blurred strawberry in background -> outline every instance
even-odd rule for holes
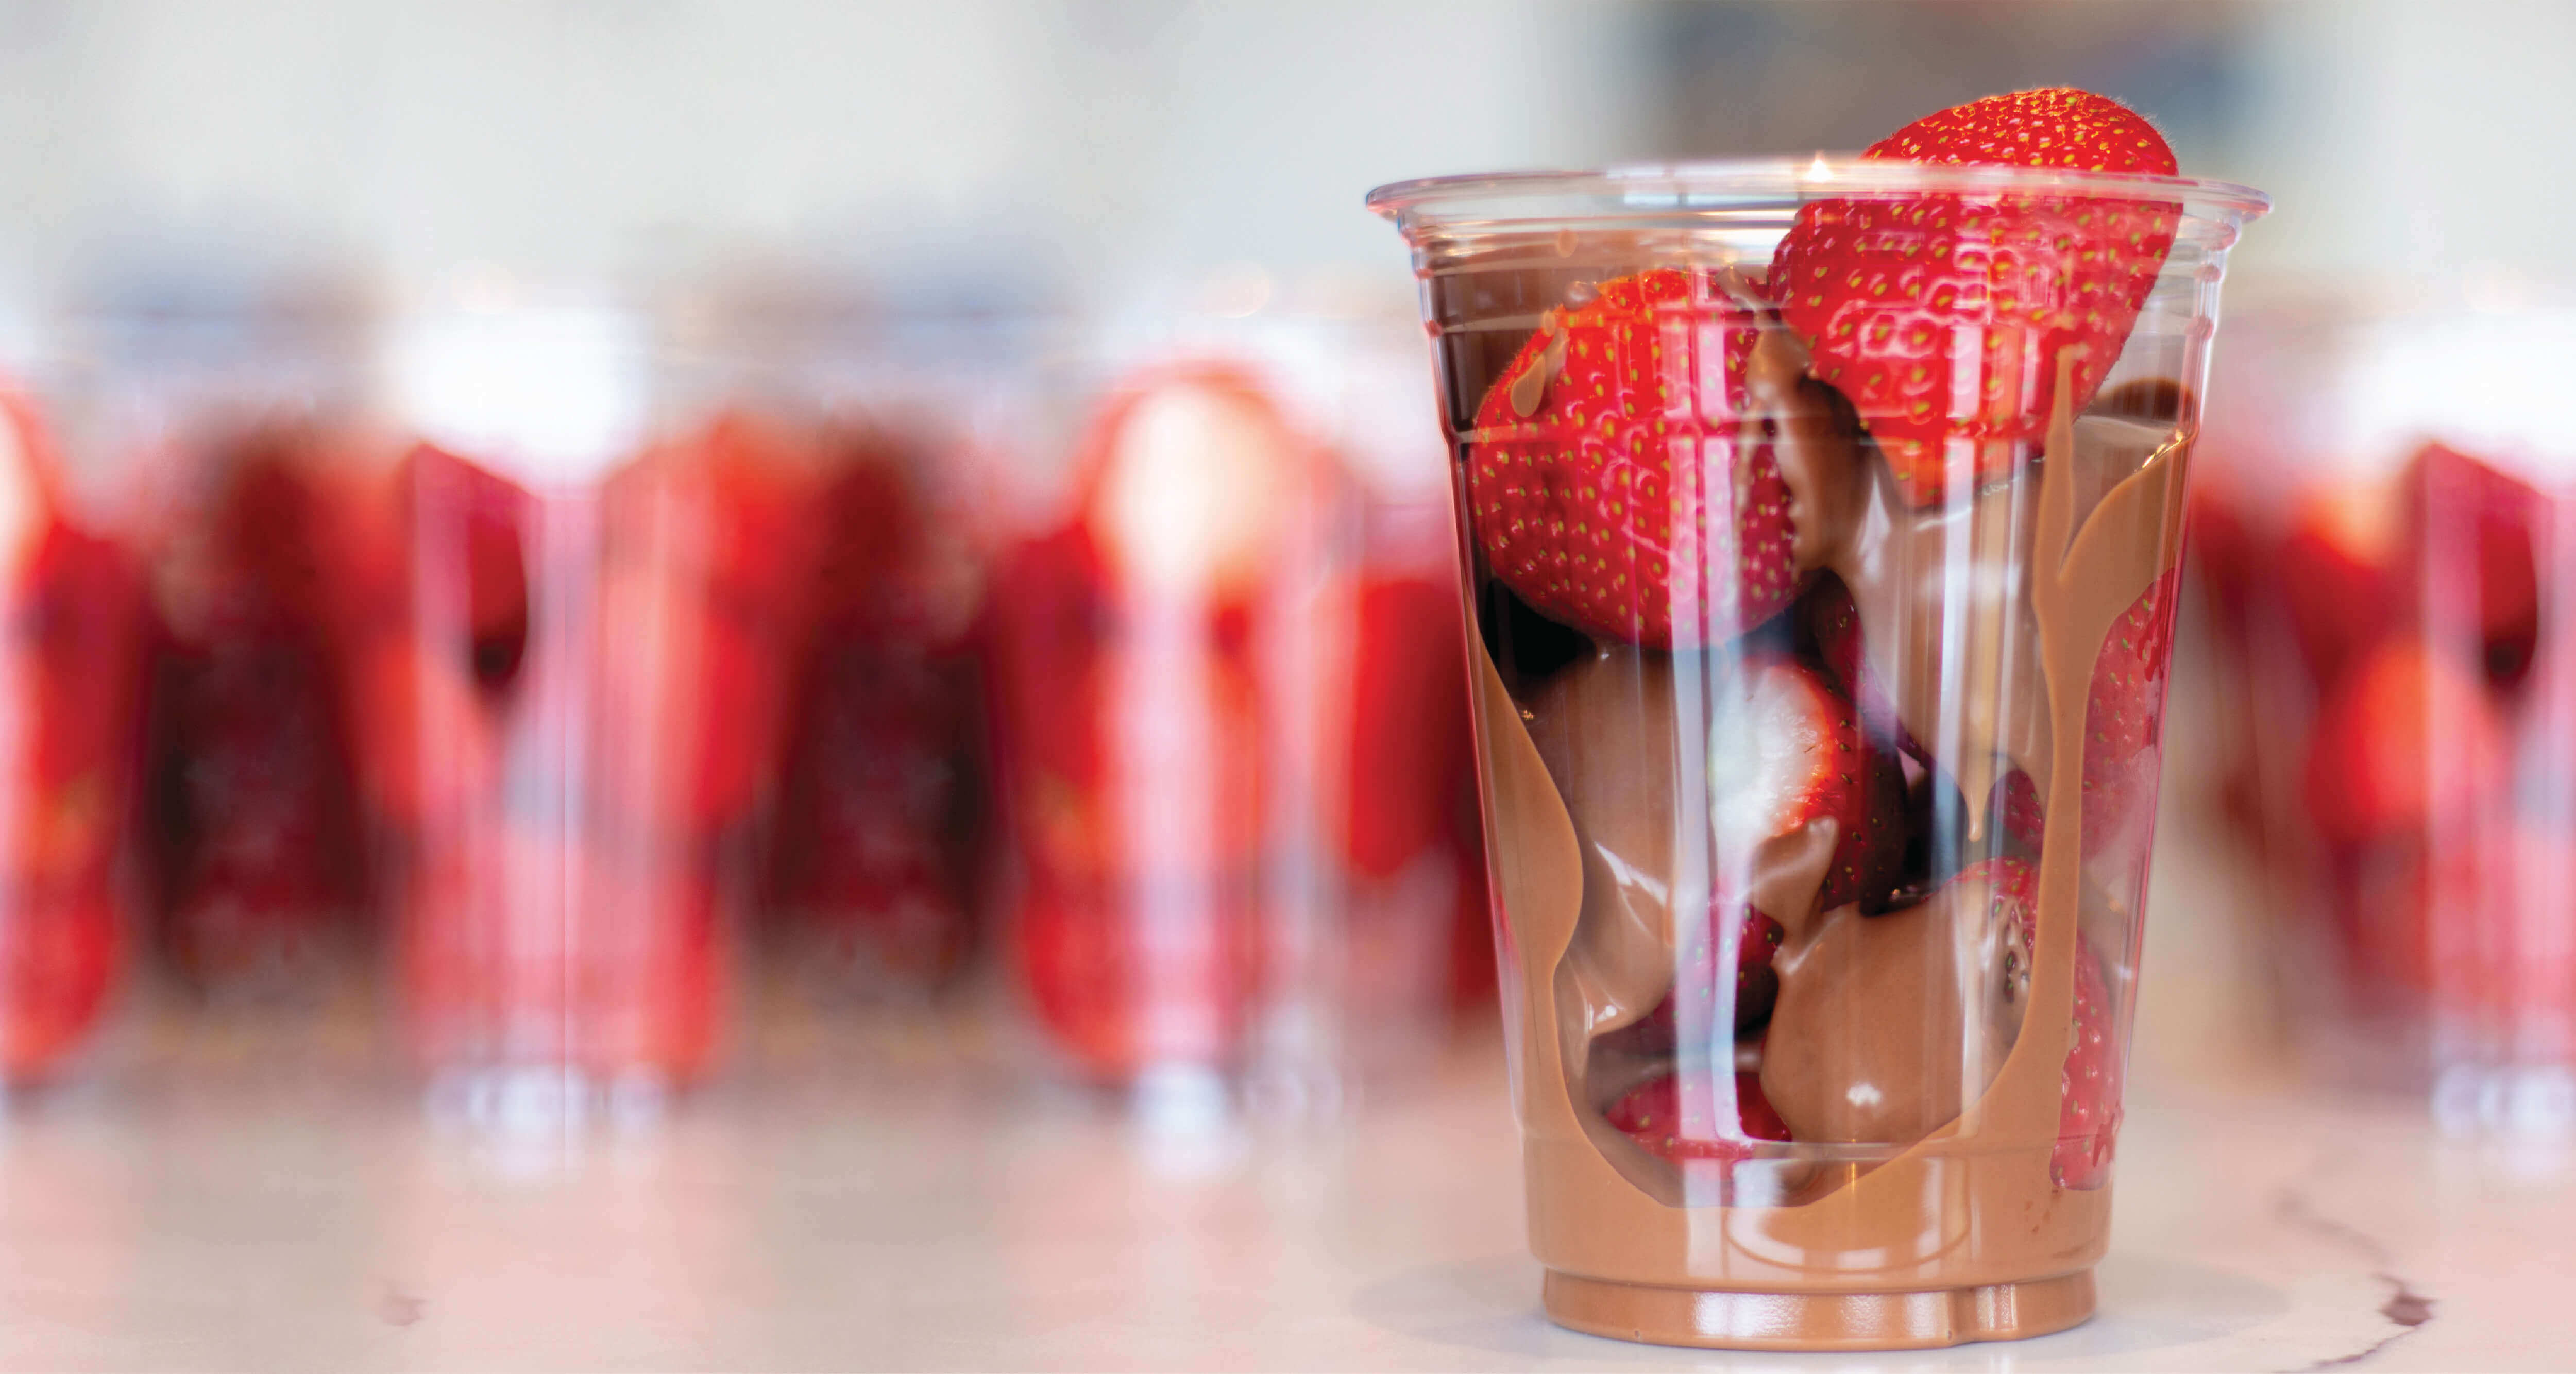
[[[1086,1073],[1113,1079],[1165,1064],[1228,1066],[1237,1059],[1262,975],[1266,891],[1261,861],[1275,771],[1317,670],[1300,623],[1328,494],[1319,460],[1250,375],[1225,366],[1183,366],[1137,378],[1103,405],[1078,453],[1072,517],[1007,559],[994,590],[992,630],[999,743],[1022,893],[1012,919],[1018,968],[1043,1027]]]
[[[362,837],[356,823],[349,733],[341,711],[339,641],[331,634],[322,526],[335,518],[320,435],[307,431],[274,429],[245,434],[210,448],[201,477],[207,487],[160,545],[154,560],[145,859],[165,952],[182,976],[203,990],[288,995],[315,992],[328,945],[348,938],[365,897]]]
[[[2566,915],[2552,882],[2576,847],[2567,782],[2576,779],[2564,693],[2576,680],[2564,607],[2576,603],[2576,565],[2551,536],[2576,493],[2551,489],[2514,468],[2448,443],[2417,443],[2383,471],[2316,480],[2276,505],[2247,480],[2208,483],[2194,514],[2194,566],[2218,631],[2219,669],[2243,696],[2245,726],[2231,734],[2220,783],[2232,814],[2260,822],[2236,828],[2266,867],[2293,965],[2328,959],[2333,977],[2290,980],[2302,997],[2330,996],[2337,1015],[2366,1027],[2365,1076],[2403,1076],[2406,1057],[2425,1052],[2429,1018],[2444,1020],[2456,1049],[2471,1025],[2494,1023],[2498,1040],[2533,1052],[2532,1027],[2563,1022],[2576,1000],[2576,968],[2554,955]]]
[[[1113,1083],[1172,1066],[1260,1074],[1363,1070],[1405,1039],[1435,1038],[1454,1000],[1476,1000],[1492,985],[1449,492],[1435,436],[1403,449],[1400,424],[1362,437],[1398,450],[1381,466],[1327,439],[1352,434],[1312,376],[1245,363],[1176,362],[1141,370],[1099,402],[1075,455],[1066,515],[1023,538],[998,562],[985,619],[999,787],[1011,870],[1006,926],[1013,965],[1041,1029],[1078,1072]],[[1348,379],[1367,364],[1354,354],[1333,359]]]
[[[822,436],[824,478],[815,509],[822,529],[810,626],[793,662],[787,742],[767,868],[768,899],[792,948],[850,986],[918,992],[942,987],[962,972],[975,943],[976,862],[986,793],[980,680],[971,637],[983,598],[982,569],[962,512],[941,508],[922,478],[928,456],[888,430],[843,425]]]
[[[417,1053],[438,1067],[569,1065],[606,1077],[692,1078],[711,1058],[730,968],[723,930],[750,902],[743,832],[775,781],[786,664],[806,610],[804,578],[816,541],[810,458],[789,436],[731,417],[648,450],[597,482],[539,491],[429,444],[411,449],[352,529],[388,532],[388,559],[361,542],[351,553],[352,694],[365,791],[398,856],[400,960]]]
[[[122,947],[118,859],[136,771],[145,593],[138,560],[118,545],[77,525],[69,514],[58,459],[32,407],[17,395],[0,395],[0,617],[7,630],[0,652],[0,746],[12,762],[9,786],[0,789],[0,952],[0,1071],[14,1081],[45,1077],[91,1032],[116,979]]]

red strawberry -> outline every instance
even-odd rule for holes
[[[2504,729],[2482,681],[2416,640],[2398,640],[2372,651],[2326,698],[2311,733],[2304,780],[2310,815],[2321,833],[2331,840],[2350,842],[2418,832],[2435,815],[2453,815],[2504,786],[2510,768]]]
[[[2017,768],[2008,772],[1998,783],[1995,790],[1994,818],[1997,830],[2034,856],[2041,850],[2044,836],[2044,817],[2035,785],[2027,774]]]
[[[2053,1180],[2064,1188],[2095,1189],[2107,1182],[2121,1115],[2121,1058],[2114,1034],[2112,1001],[2099,965],[2088,948],[2079,947],[2075,964],[2072,1039],[2063,1070],[2061,1122],[2051,1161]]]
[[[1864,634],[1858,610],[1840,576],[1829,573],[1819,577],[1801,597],[1803,647],[1825,666],[1835,681],[1860,710],[1863,724],[1873,739],[1893,740],[1899,749],[1918,758],[1929,758],[1898,718],[1893,704],[1868,664],[1864,649]]]
[[[470,642],[463,648],[477,680],[489,689],[504,686],[514,676],[525,651],[529,620],[529,586],[524,542],[534,511],[526,489],[469,461],[424,443],[405,459],[416,560],[463,602]]]
[[[2061,1187],[2096,1188],[2105,1182],[2120,1114],[2120,1057],[2113,1039],[2112,1006],[2100,966],[2090,949],[2079,942],[2075,970],[2072,1040],[2063,1069],[2060,1134],[2052,1155],[2052,1176]],[[2039,912],[2038,873],[2032,863],[2000,856],[1964,868],[1954,882],[1987,884],[1987,923],[2001,929],[1999,975],[2006,1003],[2026,1003],[2030,988],[2032,943]]]
[[[2429,444],[2414,458],[2405,488],[2412,545],[2424,560],[2429,614],[2441,616],[2452,606],[2476,606],[2477,644],[2488,680],[2506,688],[2519,684],[2530,670],[2539,635],[2539,596],[2536,541],[2547,515],[2543,499],[2531,486],[2472,457],[2439,444]]]
[[[1788,491],[1768,443],[1739,444],[1748,404],[1744,368],[1764,320],[1698,271],[1657,269],[1600,284],[1594,300],[1552,312],[1485,394],[1476,416],[1468,475],[1471,513],[1479,546],[1495,576],[1540,612],[1595,637],[1655,646],[1724,640],[1786,608],[1798,590]],[[1695,358],[1718,360],[1719,384],[1702,386]],[[1694,544],[1704,533],[1731,546],[1704,550]]]
[[[1832,199],[1807,206],[1778,248],[1770,277],[1784,320],[1813,350],[1815,375],[1849,397],[1916,505],[1941,501],[1959,478],[1974,483],[2009,474],[2020,453],[2041,439],[2054,396],[2059,355],[2074,350],[2072,405],[2085,405],[2115,361],[2171,247],[2178,205],[2083,196],[1941,193],[1889,199]],[[1874,159],[2170,175],[2177,169],[2169,148],[2144,119],[2107,98],[2056,87],[1986,98],[1920,119],[1864,152]],[[1964,332],[1982,341],[1974,353],[1955,344]]]
[[[1439,841],[1459,777],[1471,767],[1473,745],[1465,682],[1462,624],[1456,583],[1423,576],[1377,576],[1364,580],[1355,594],[1346,807],[1341,828],[1342,852],[1356,872],[1376,879],[1393,875]]]
[[[2169,569],[2141,595],[2107,634],[2090,683],[2085,743],[2083,852],[2089,859],[2127,844],[2140,850],[2139,827],[2151,823],[2160,774],[2159,734],[2179,574]],[[2012,769],[1999,779],[1988,805],[2006,835],[2035,854],[2043,844],[2045,816],[2034,783],[2022,770]]]
[[[2216,481],[2198,479],[2189,500],[2187,558],[2212,614],[2212,622],[2224,643],[2241,649],[2247,634],[2247,618],[2257,588],[2265,586],[2271,550],[2266,547],[2272,531],[2257,526],[2252,499],[2222,477]]]
[[[1669,1073],[1653,1078],[1622,1097],[1605,1112],[1606,1121],[1655,1156],[1676,1162],[1695,1159],[1741,1160],[1753,1157],[1756,1141],[1788,1141],[1792,1135],[1763,1095],[1756,1072],[1735,1073],[1738,1124],[1734,1130],[1719,1130],[1713,1122],[1687,1120],[1682,1110],[1676,1077]]]
[[[2151,822],[2159,779],[2159,737],[2178,583],[2178,572],[2169,569],[2150,585],[2111,628],[2096,660],[2088,701],[2084,756],[2084,852],[2088,857],[2103,853],[2132,837],[2136,828]]]
[[[1734,971],[1732,1030],[1739,1033],[1767,1019],[1779,987],[1773,965],[1786,933],[1780,923],[1754,909],[1749,903],[1737,907],[1740,932]],[[1717,1001],[1717,943],[1709,938],[1710,928],[1703,926],[1688,943],[1675,978],[1678,988],[1695,988],[1714,1005]],[[1655,1044],[1672,1043],[1675,1007],[1669,997],[1646,1018],[1655,1027],[1646,1038]]]
[[[1179,898],[1193,919],[1167,930],[1149,929],[1138,920],[1135,897],[1111,887],[1056,884],[1043,875],[1024,891],[1015,915],[1016,954],[1030,1003],[1052,1043],[1084,1071],[1105,1081],[1123,1078],[1160,1063],[1223,1063],[1238,1047],[1261,975],[1261,920],[1250,875],[1238,872],[1155,877],[1168,898]]]
[[[1819,671],[1785,655],[1763,654],[1744,659],[1735,692],[1720,688],[1709,728],[1712,817],[1724,864],[1739,866],[1758,844],[1824,818],[1835,821],[1840,834],[1818,901],[1818,910],[1885,897],[1903,857],[1903,782],[1893,751],[1868,737],[1851,702]],[[1774,912],[1784,920],[1804,919],[1804,912]]]

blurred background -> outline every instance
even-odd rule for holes
[[[2167,133],[2185,166],[2273,189],[2282,208],[2241,261],[2244,281],[2289,268],[2329,276],[2409,255],[2470,267],[2545,269],[2565,190],[2516,172],[2514,135],[2560,113],[2545,75],[2572,21],[2550,3],[2481,5],[2474,24],[2436,4],[1873,3],[1322,5],[968,3],[918,8],[791,3],[192,4],[23,0],[0,9],[0,153],[15,205],[0,257],[23,289],[41,294],[74,280],[333,267],[370,281],[420,283],[475,262],[551,281],[625,280],[759,250],[817,256],[889,293],[1116,307],[1246,260],[1288,279],[1337,272],[1380,290],[1402,271],[1398,245],[1352,205],[1368,185],[1436,171],[1860,147],[1917,113],[1995,90],[2054,82],[2088,85],[2145,110]]]
[[[0,361],[12,374],[0,522],[12,535],[0,1056],[29,1174],[0,1170],[0,1212],[50,1236],[115,1233],[152,1155],[128,1137],[86,1166],[71,1141],[192,1111],[342,1122],[339,1161],[424,1237],[447,1174],[370,1174],[414,1120],[503,1171],[561,1169],[592,1137],[781,1121],[824,1141],[837,1111],[913,1140],[1016,1109],[1143,1124],[1146,1148],[1201,1168],[1263,1131],[1331,1132],[1465,1072],[1495,1139],[1506,1139],[1446,481],[1404,246],[1360,205],[1373,184],[1436,173],[1858,148],[1937,107],[2034,84],[2089,86],[2151,116],[2190,173],[2262,186],[2279,206],[2235,255],[2203,458],[2200,599],[2186,608],[2146,961],[2139,1032],[2140,1097],[2296,1077],[2409,1102],[2466,1131],[2576,1127],[2576,944],[2555,840],[2468,841],[2499,826],[2538,837],[2576,811],[2558,590],[2576,588],[2564,441],[2539,404],[2575,357],[2560,239],[2576,190],[2530,160],[2576,109],[2560,76],[2576,12],[2558,3],[1810,0],[1721,3],[613,0],[0,0]],[[2375,705],[2414,732],[2360,784],[2309,757],[2390,733]],[[213,1158],[321,1148],[275,1123],[207,1135]],[[2424,781],[2442,756],[2495,759],[2484,782]]]

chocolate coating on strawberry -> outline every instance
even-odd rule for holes
[[[1701,684],[1710,717],[1688,732],[1675,712],[1675,675],[1670,658],[1623,647],[1605,650],[1550,680],[1530,701],[1529,732],[1574,821],[1584,869],[1583,911],[1567,959],[1586,1005],[1586,1033],[1598,1034],[1632,1024],[1663,1000],[1674,986],[1676,950],[1686,937],[1704,941],[1711,923],[1741,924],[1747,906],[1794,931],[1826,908],[1884,892],[1902,859],[1901,784],[1892,754],[1863,735],[1855,711],[1819,670],[1781,654],[1755,655],[1720,680]],[[1676,911],[1673,875],[1690,868],[1713,875],[1701,911]],[[1710,752],[1705,778],[1683,768],[1684,740],[1706,738]],[[1715,998],[1716,953],[1706,952],[1699,983]],[[1687,788],[1707,788],[1709,809],[1692,806]]]
[[[1780,987],[1760,1073],[1767,1096],[1796,1139],[1904,1145],[1916,1141],[1957,1116],[1967,1100],[1985,1091],[2017,1040],[2029,998],[2029,936],[2037,909],[2036,873],[2016,859],[1973,865],[1921,903],[1870,918],[1849,907],[1828,913],[1809,932],[1792,931],[1776,961]]]

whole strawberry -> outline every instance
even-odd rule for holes
[[[2019,454],[2042,438],[2055,397],[2059,356],[2072,353],[2073,407],[2087,403],[2118,356],[2172,244],[2178,205],[2088,196],[1945,192],[1891,198],[1822,200],[1805,208],[1776,252],[1769,280],[1783,320],[1813,351],[1815,375],[1851,400],[1911,502],[1938,503],[1962,488],[2009,475]],[[2107,98],[2054,87],[1983,99],[1926,116],[1865,151],[1866,158],[2158,175],[2177,171],[2172,152],[2146,120]]]
[[[1656,269],[1602,283],[1590,301],[1549,312],[1538,330],[1499,375],[1477,409],[1467,481],[1475,535],[1493,575],[1543,614],[1599,639],[1665,647],[1722,641],[1786,608],[1798,591],[1788,492],[1768,442],[1745,440],[1746,364],[1764,321],[1758,308],[1735,300],[1708,273]],[[1723,360],[1713,385],[1701,381],[1698,358]]]

